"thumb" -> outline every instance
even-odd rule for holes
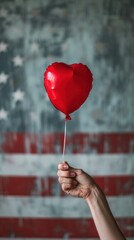
[[[63,166],[68,166],[69,169],[70,167],[70,166],[68,162],[66,161],[61,162],[65,165]]]
[[[58,165],[58,169],[61,170],[69,170],[71,168],[69,164],[67,163],[69,162],[64,161]]]
[[[71,170],[75,172],[77,176],[81,175],[85,172],[83,170],[75,168],[70,166],[68,162],[64,161],[58,165],[58,169],[61,170],[65,171],[66,170]]]

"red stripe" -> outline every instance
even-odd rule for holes
[[[61,189],[56,177],[35,177],[33,176],[29,177],[19,176],[15,177],[7,176],[1,176],[0,179],[0,195],[7,196],[29,196],[33,195],[38,196],[36,195],[43,196],[64,196],[64,194],[62,190]],[[128,175],[126,176],[104,176],[106,177],[100,176],[94,177],[99,186],[101,187],[107,196],[119,196],[130,195],[134,194],[134,176],[132,175]]]
[[[49,219],[51,218],[41,219],[23,218],[19,217],[21,218],[0,218],[0,236],[3,237],[9,237],[11,236],[25,238],[62,238],[62,239],[66,236],[69,238],[85,238],[98,237],[98,236],[94,223],[92,219],[76,219],[78,218],[72,219],[73,218],[67,219]],[[126,237],[134,237],[134,218],[118,218],[117,221],[121,229]]]
[[[92,133],[88,134],[84,133],[76,133],[78,134],[67,135],[67,151],[74,154],[79,153],[79,154],[91,152],[95,152],[100,154],[105,153],[134,153],[134,133]],[[1,133],[1,139],[0,148],[2,152],[9,153],[27,153],[25,152],[34,153],[62,153],[63,137],[63,133],[55,133],[43,135],[38,135],[27,133],[26,134],[20,133]]]

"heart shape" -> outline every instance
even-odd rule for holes
[[[44,86],[51,102],[55,107],[56,108],[65,114],[66,114],[66,119],[70,119],[70,118],[69,114],[75,111],[76,110],[84,103],[88,96],[92,88],[92,83],[93,79],[92,74],[88,67],[85,65],[81,63],[75,63],[70,65],[60,62],[56,62],[48,66],[44,74]]]

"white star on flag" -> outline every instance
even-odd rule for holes
[[[6,9],[2,8],[0,10],[0,17],[4,17],[2,18],[7,17],[8,12],[7,11]]]
[[[36,43],[32,43],[31,48],[31,52],[38,52],[39,50],[39,45]]]
[[[4,42],[0,42],[0,52],[6,52],[7,50],[8,44],[7,44]]]
[[[13,97],[15,102],[19,101],[23,101],[25,93],[23,92],[19,89],[13,93]]]
[[[23,58],[18,55],[17,56],[13,58],[14,65],[17,66],[22,66],[23,62]]]
[[[7,120],[7,118],[8,112],[6,111],[2,108],[1,110],[0,108],[0,120]]]
[[[6,83],[8,78],[8,74],[7,76],[3,71],[0,75],[0,85],[2,83]]]

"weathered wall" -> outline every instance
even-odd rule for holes
[[[134,220],[133,195],[134,128],[134,0],[129,0],[10,0],[0,0],[0,148],[1,152],[0,159],[0,237],[26,237],[29,230],[33,237],[50,236],[61,236],[66,239],[74,236],[79,237],[77,233],[84,237],[92,237],[94,233],[93,229],[88,230],[88,223],[84,218],[91,217],[87,207],[81,200],[63,198],[56,177],[57,165],[61,160],[62,144],[64,135],[56,135],[55,132],[63,133],[64,125],[64,116],[53,107],[48,99],[43,86],[43,75],[47,66],[53,62],[60,61],[68,63],[82,62],[90,67],[94,77],[93,90],[85,103],[79,110],[72,114],[72,120],[67,125],[67,132],[70,139],[67,143],[67,152],[75,154],[67,156],[68,161],[78,167],[83,168],[92,175],[99,176],[98,181],[110,199],[112,210],[119,219],[126,236],[133,238],[133,224]],[[51,225],[47,224],[48,218],[59,218],[59,222],[54,221]],[[80,218],[80,222],[69,220],[74,217]],[[70,218],[65,225],[63,218]],[[29,215],[33,220],[25,221]],[[28,132],[35,133],[35,135],[27,135]],[[43,226],[48,226],[45,232]],[[19,221],[13,220],[17,216]],[[41,217],[41,224],[37,219]]]

